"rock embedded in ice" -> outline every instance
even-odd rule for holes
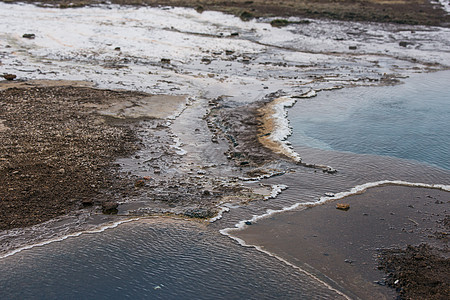
[[[17,76],[14,74],[4,74],[3,77],[5,79],[11,81],[15,79],[16,79]]]

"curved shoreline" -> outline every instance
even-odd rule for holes
[[[132,219],[122,220],[118,221],[111,224],[104,225],[92,230],[82,231],[62,236],[54,239],[46,240],[42,242],[21,247],[13,250],[4,254],[0,254],[0,259],[3,259],[21,252],[27,250],[37,247],[44,246],[56,242],[60,242],[72,237],[77,237],[83,234],[91,234],[104,232],[105,230],[114,228],[124,223],[126,223],[139,220],[141,218],[130,218]]]
[[[335,272],[339,272],[339,268],[353,263],[351,259],[346,259],[346,263],[341,266],[342,262],[331,263],[328,259],[322,267],[330,271],[326,273],[315,264],[311,266],[308,262],[308,259],[300,255],[298,257],[293,254],[303,250],[302,242],[303,240],[305,250],[324,245],[315,243],[315,237],[310,241],[295,230],[298,226],[296,222],[304,211],[299,209],[303,208],[326,207],[325,204],[344,199],[356,195],[360,195],[373,188],[392,187],[413,187],[440,190],[446,193],[450,192],[450,185],[417,183],[394,180],[383,180],[385,181],[372,182],[356,186],[348,191],[337,193],[333,197],[329,196],[321,197],[318,201],[312,202],[297,203],[291,206],[276,210],[267,210],[265,214],[261,215],[255,215],[250,219],[240,221],[233,227],[223,229],[219,232],[245,247],[251,247],[263,253],[275,257],[286,264],[307,273],[312,273],[315,278],[318,276],[336,288],[342,288],[342,290],[357,298],[364,294],[359,285],[368,287],[372,285],[371,289],[375,292],[384,295],[395,292],[392,290],[382,288],[384,280],[381,276],[372,278],[381,282],[378,287],[370,281],[362,281],[356,284],[358,287],[354,286],[354,280],[360,280],[358,275],[347,282],[343,283],[344,287],[340,286],[338,282],[342,282],[342,276],[336,276]],[[362,265],[360,260],[358,266],[358,272],[364,272],[364,276],[373,277],[374,274],[370,273],[366,261]],[[327,224],[327,220],[320,220],[320,215],[316,213],[310,222],[318,222],[321,224]],[[273,215],[296,210],[298,214],[280,216],[276,218],[271,218]],[[316,237],[317,232],[312,229],[308,229],[306,234],[310,239],[310,236]],[[350,231],[344,234],[349,236],[352,243],[358,244],[358,240],[352,239],[353,233]],[[346,215],[331,211],[329,217]],[[354,201],[363,201],[354,197],[352,207],[359,211]],[[327,240],[327,231],[321,232],[321,237]],[[269,226],[274,223],[281,227],[277,229]],[[265,218],[269,221],[263,223],[258,227],[258,221],[264,221]],[[412,216],[408,220],[415,224]],[[295,246],[288,246],[296,240]],[[428,200],[434,201],[432,197],[427,196]],[[285,233],[280,239],[281,231]],[[371,211],[367,210],[368,215],[371,215]],[[319,254],[315,259],[321,259]],[[378,243],[376,247],[383,247]],[[330,209],[336,211],[336,207]],[[379,209],[385,212],[385,209],[381,208]],[[334,230],[331,234],[337,234]],[[386,210],[387,215],[390,210]],[[417,236],[416,240],[421,240]],[[331,248],[326,248],[331,252]],[[292,252],[284,252],[288,250]]]
[[[417,187],[435,189],[450,192],[450,185],[438,184],[415,183],[398,180],[382,180],[384,181],[371,182],[364,184],[356,186],[349,191],[340,192],[335,194],[332,197],[328,196],[322,196],[318,201],[310,202],[299,202],[287,207],[277,210],[273,210],[269,209],[265,214],[261,215],[254,215],[251,219],[243,220],[235,224],[235,228],[226,228],[221,230],[221,234],[230,235],[230,232],[242,230],[247,226],[246,223],[253,223],[279,213],[280,213],[297,209],[301,207],[312,207],[324,204],[328,202],[340,200],[353,195],[357,195],[365,192],[367,189],[387,185],[392,185],[412,187]]]

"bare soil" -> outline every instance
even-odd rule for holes
[[[132,130],[132,122],[115,120],[101,117],[89,107],[88,103],[100,104],[109,101],[119,101],[142,94],[131,92],[120,92],[82,87],[63,86],[45,87],[33,86],[0,90],[0,179],[0,230],[29,226],[46,221],[84,206],[99,204],[106,200],[115,200],[130,183],[116,173],[113,163],[116,158],[130,155],[137,150],[136,138]]]
[[[422,244],[418,246],[409,246],[404,249],[389,249],[381,251],[380,268],[388,273],[388,285],[396,289],[400,294],[400,299],[447,299],[450,292],[450,260],[442,256],[442,250],[438,251],[426,244]]]
[[[110,3],[124,5],[155,6],[174,6],[195,8],[200,12],[207,10],[214,10],[237,15],[246,21],[255,17],[284,17],[295,16],[313,18],[324,18],[342,20],[385,22],[405,24],[415,24],[445,26],[449,26],[450,18],[440,6],[427,0],[305,0],[287,0],[283,1],[267,0],[242,0],[228,1],[206,0],[195,0],[191,1],[183,0],[112,0]],[[3,0],[3,2],[25,2],[36,3],[40,5],[50,5],[65,8],[107,3],[103,0],[45,0],[41,1],[29,0],[20,1],[12,0]]]

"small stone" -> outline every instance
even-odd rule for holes
[[[5,74],[4,73],[3,78],[10,81],[14,80],[17,76],[14,74]]]
[[[252,222],[250,221],[245,221],[245,225],[252,225]]]
[[[119,47],[115,47],[114,50],[116,51],[120,51],[122,49]]]
[[[136,186],[134,187],[141,187],[145,186],[145,184],[144,180],[136,180],[134,185]]]
[[[31,39],[35,39],[35,34],[26,33],[25,35],[24,33],[22,37],[24,38]]]
[[[118,212],[118,203],[114,202],[104,202],[102,205],[102,210],[104,214],[117,214]]]
[[[407,46],[409,43],[405,41],[401,41],[400,43],[399,41],[399,46],[403,47],[407,47]]]
[[[353,261],[349,259],[345,259],[344,262],[351,264],[354,262],[355,261]]]
[[[349,46],[349,50],[357,50],[357,46]]]
[[[243,11],[245,12],[242,12],[240,16],[241,20],[245,21],[249,21],[254,18],[254,15],[251,13],[247,11]]]
[[[342,210],[346,211],[350,209],[350,205],[349,204],[339,203],[337,204],[336,205],[336,209]]]
[[[89,198],[85,198],[87,199],[83,199],[82,202],[82,206],[84,207],[88,207],[93,205],[94,201],[91,199]]]

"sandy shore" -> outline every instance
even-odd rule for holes
[[[406,299],[420,295],[435,299],[442,299],[449,293],[447,265],[448,258],[432,266],[433,275],[422,273],[431,269],[417,269],[417,274],[408,273],[418,263],[425,260],[425,265],[430,264],[439,257],[448,257],[448,226],[449,192],[436,189],[417,188],[397,186],[385,186],[370,189],[360,195],[356,195],[300,211],[293,211],[276,215],[253,224],[242,231],[232,234],[252,245],[262,245],[263,249],[274,253],[316,275],[353,297],[364,299],[389,299],[395,296],[394,289],[388,289],[385,285],[392,285]],[[387,274],[377,268],[381,265],[381,260],[393,263],[391,252],[380,249],[396,248],[397,257],[407,245],[417,245],[424,242],[435,249],[430,252],[423,251],[418,258],[400,261],[394,266],[390,265]],[[350,204],[350,209],[346,211],[336,209],[336,203]],[[425,278],[433,278],[433,284],[424,284]],[[437,253],[435,258],[429,253]]]

